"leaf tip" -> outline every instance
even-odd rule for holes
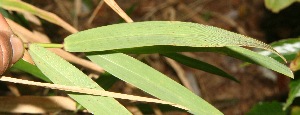
[[[293,80],[294,79],[294,75],[292,71],[290,70],[291,75],[290,73],[289,78],[290,76]]]
[[[284,56],[283,57],[280,53],[270,46],[270,47],[266,49],[274,53],[280,57],[286,64],[287,62],[287,61]]]

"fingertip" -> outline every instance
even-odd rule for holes
[[[23,43],[21,39],[14,35],[12,35],[11,40],[10,39],[12,46],[13,51],[12,64],[13,64],[23,57],[24,51],[24,47]]]

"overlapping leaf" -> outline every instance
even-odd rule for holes
[[[75,67],[69,63],[53,53],[37,45],[31,43],[29,52],[38,68],[54,83],[57,84],[71,86],[75,86],[94,89],[103,90],[100,86],[83,73]],[[87,109],[94,114],[104,114],[102,115],[111,114],[115,114],[120,113],[125,114],[129,114],[131,113],[127,111],[125,107],[124,107],[115,100],[113,98],[107,97],[96,96],[74,93],[68,93],[70,97],[71,97],[86,108]]]
[[[148,22],[140,22],[134,23],[118,24],[107,26],[91,29],[87,31],[82,31],[76,34],[72,34],[65,39],[65,50],[73,52],[80,52],[99,51],[119,49],[138,47],[150,46],[165,45],[177,46],[200,47],[213,47],[236,46],[243,46],[261,48],[272,52],[281,56],[270,46],[266,44],[255,39],[238,34],[215,27],[202,25],[193,23],[183,22],[156,21],[155,21]]]
[[[149,53],[147,54],[154,53],[164,53],[185,52],[214,52],[224,54],[235,58],[238,59],[265,67],[290,77],[293,78],[294,76],[291,70],[286,66],[272,58],[262,55],[247,49],[241,47],[233,46],[226,47],[202,48],[185,47],[165,46],[153,46],[149,47],[132,48],[116,50],[123,53],[131,53],[136,54]]]
[[[107,71],[118,78],[131,84],[160,99],[181,105],[189,109],[189,112],[196,114],[211,114],[215,115],[222,114],[218,110],[208,103],[181,85],[176,82],[172,80],[168,77],[150,67],[143,63],[127,55],[121,53],[111,52],[107,52],[104,54],[95,53],[91,52],[93,53],[88,53],[88,58],[105,69]]]
[[[93,52],[88,54],[88,57],[94,62],[98,64],[111,74],[157,97],[163,100],[168,101],[185,106],[189,109],[191,113],[202,114],[207,114],[213,110],[217,114],[221,114],[207,103],[185,89],[181,86],[170,80],[165,76],[142,63],[124,54],[115,52],[115,51],[127,53],[171,53],[185,51],[200,51],[224,53],[224,54],[264,66],[293,78],[293,74],[287,67],[273,59],[254,52],[237,46],[243,46],[261,48],[272,52],[280,56],[273,48],[268,45],[254,39],[217,28],[213,27],[190,23],[180,22],[169,22],[156,21],[152,22],[144,22],[124,24],[119,24],[92,29],[68,36],[65,40],[65,50],[73,52]],[[185,94],[183,96],[189,98],[183,99],[182,94]],[[91,51],[98,51],[96,53]],[[162,92],[168,92],[163,94]]]
[[[163,55],[176,61],[190,67],[201,70],[214,74],[230,79],[234,81],[239,82],[237,79],[220,69],[216,67],[205,62],[188,57],[177,53],[167,53],[163,54]]]
[[[120,24],[92,29],[68,36],[65,40],[65,49],[69,51],[78,52],[103,51],[108,50],[116,50],[125,53],[163,53],[186,52],[199,51],[223,53],[236,58],[249,62],[261,65],[290,77],[294,77],[292,73],[287,67],[268,57],[262,56],[249,50],[235,46],[244,46],[261,48],[266,49],[277,54],[278,57],[282,57],[277,52],[268,45],[254,39],[217,28],[213,27],[190,23],[180,22],[165,22],[159,21],[157,22],[144,22],[124,24]],[[271,66],[269,62],[273,62]]]

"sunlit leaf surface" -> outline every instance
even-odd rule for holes
[[[122,80],[127,82],[154,96],[160,99],[182,105],[189,109],[191,113],[196,114],[212,114],[216,115],[218,114],[223,114],[211,105],[193,93],[184,87],[163,74],[157,71],[143,63],[125,54],[113,52],[106,54],[98,54],[93,52],[88,54],[88,58],[105,69],[108,72]]]
[[[94,89],[103,90],[100,86],[87,76],[78,69],[60,57],[49,51],[37,45],[31,43],[29,52],[38,68],[54,83],[57,84],[71,86],[75,86]],[[95,96],[83,94],[73,93],[68,93],[70,97],[71,97],[87,109],[94,114],[104,115],[120,113],[125,114],[130,114],[125,107],[118,103],[115,99],[108,97]]]

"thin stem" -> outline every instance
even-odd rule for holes
[[[49,43],[24,43],[24,47],[27,48],[28,48],[30,44],[36,44],[45,48],[63,48],[64,47],[63,44],[59,44]]]

